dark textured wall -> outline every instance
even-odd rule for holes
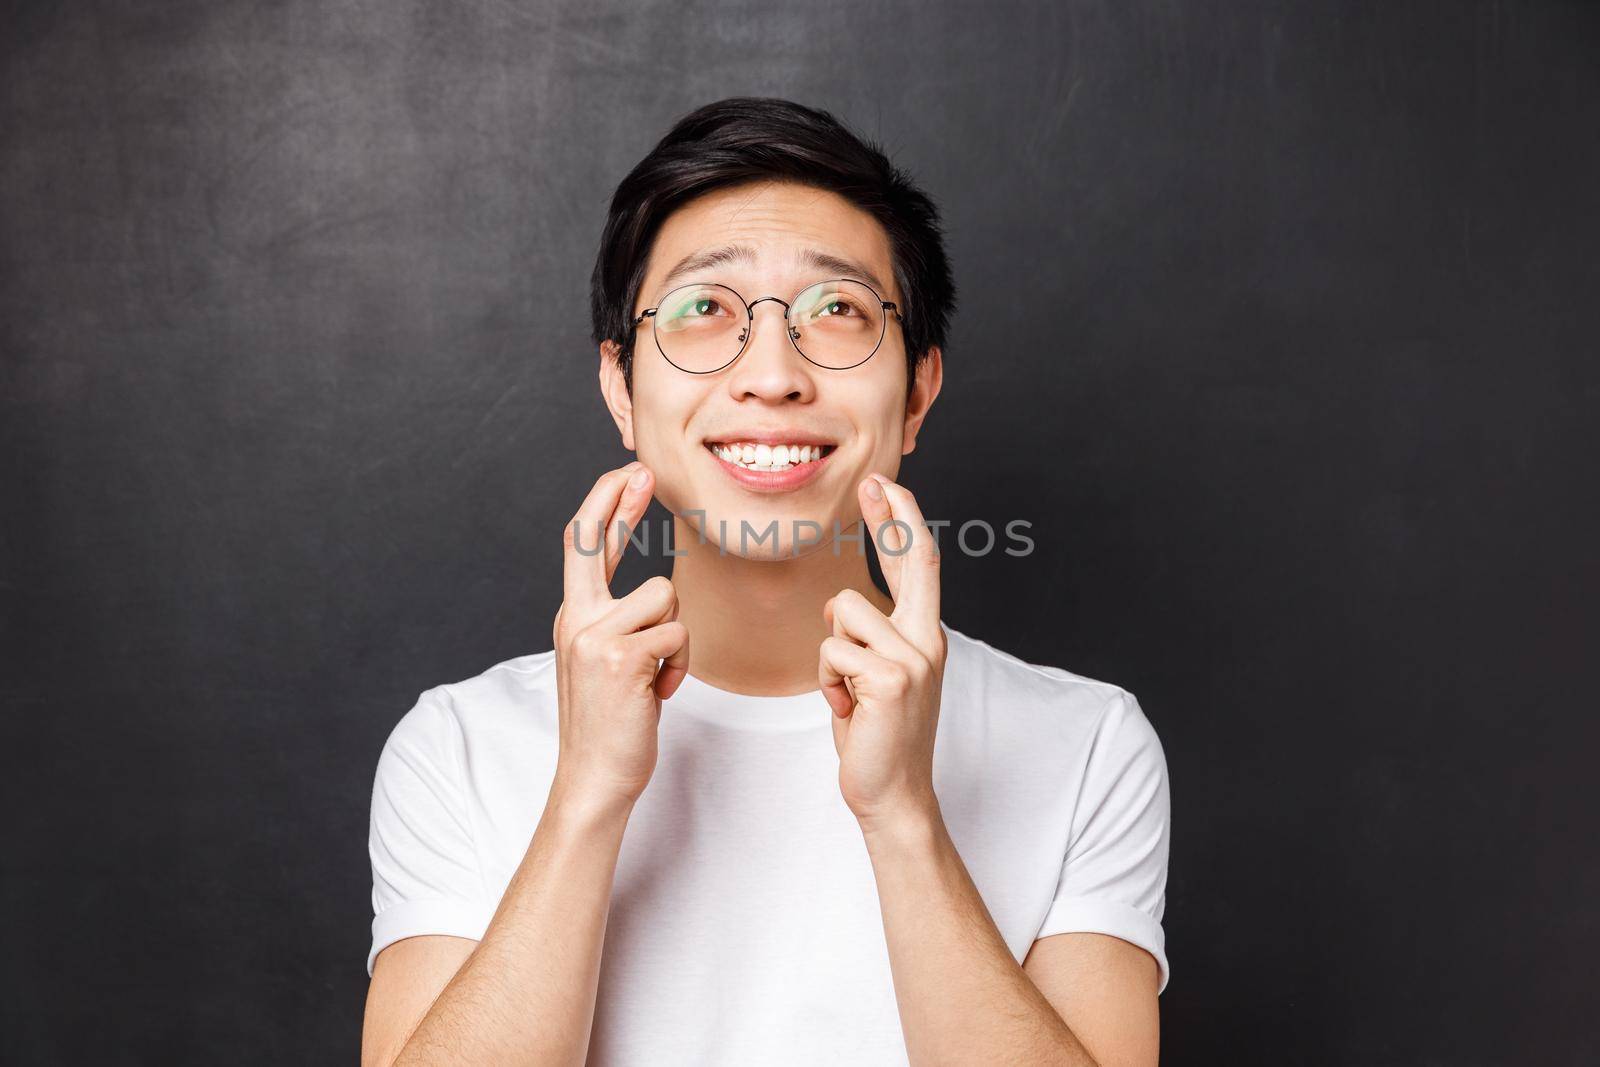
[[[610,188],[676,116],[722,95],[781,95],[830,109],[884,143],[944,204],[962,301],[930,430],[903,475],[932,515],[1035,521],[1032,558],[946,556],[946,619],[1014,653],[1122,684],[1139,695],[1167,749],[1175,804],[1163,1042],[1169,1063],[1583,1063],[1600,1057],[1593,1012],[1600,865],[1593,845],[1596,609],[1600,9],[1591,3],[1168,3],[694,5],[213,1],[6,5],[0,19],[0,580],[5,820],[0,1057],[12,1063],[353,1063],[367,981],[369,792],[380,743],[420,690],[546,646],[560,587],[559,528],[599,469],[625,459],[596,393],[585,285]]]

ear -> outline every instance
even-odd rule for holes
[[[914,450],[919,430],[942,386],[942,354],[939,346],[932,346],[918,366],[907,401],[902,455],[909,454]]]
[[[635,451],[632,416],[633,402],[618,359],[621,347],[613,340],[605,340],[600,347],[599,381],[602,395],[621,435],[623,446],[630,451]]]

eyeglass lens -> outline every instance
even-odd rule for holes
[[[753,323],[744,303],[734,291],[718,284],[698,283],[674,289],[661,300],[652,325],[662,354],[679,369],[699,373],[717,370],[731,363],[743,351]],[[793,342],[806,358],[826,368],[847,369],[863,362],[873,354],[885,333],[885,312],[873,290],[863,284],[846,279],[818,283],[805,289],[789,306],[788,324]]]

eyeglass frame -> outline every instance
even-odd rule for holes
[[[884,301],[881,296],[870,284],[855,278],[832,278],[810,283],[795,292],[787,303],[775,295],[762,297],[749,303],[739,292],[727,284],[708,282],[691,282],[675,287],[663,294],[656,306],[643,311],[631,321],[630,328],[635,332],[645,318],[653,318],[673,293],[689,288],[713,286],[729,291],[741,302],[746,312],[747,327],[739,351],[725,363],[715,368],[701,371],[688,370],[672,361],[661,345],[658,332],[652,328],[652,334],[658,351],[669,364],[683,373],[696,374],[717,373],[733,365],[748,347],[754,330],[754,306],[769,300],[778,303],[784,307],[785,332],[795,350],[808,362],[822,369],[841,371],[855,369],[870,360],[880,348],[887,333],[888,314],[884,316],[880,330],[880,335],[871,352],[856,363],[846,367],[831,367],[820,363],[805,354],[799,346],[796,336],[798,329],[788,320],[792,302],[808,289],[833,282],[850,282],[866,288],[883,308],[892,314],[894,319],[903,326],[904,321],[896,302]]]

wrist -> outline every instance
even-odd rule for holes
[[[546,813],[563,820],[584,826],[594,826],[618,820],[626,822],[638,798],[627,793],[564,774],[559,765],[546,801]]]
[[[859,813],[856,818],[870,849],[879,846],[897,847],[923,845],[933,842],[944,827],[942,816],[936,797],[930,791],[924,795],[880,808],[869,813]]]

